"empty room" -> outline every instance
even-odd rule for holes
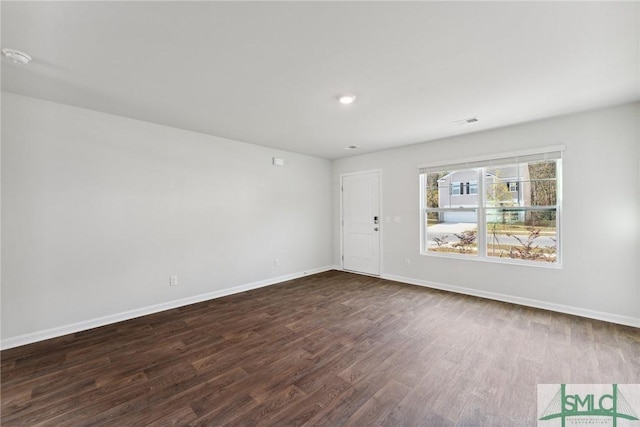
[[[6,426],[542,426],[640,426],[640,1],[497,2],[255,1],[1,1],[1,425]]]

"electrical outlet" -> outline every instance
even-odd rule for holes
[[[280,262],[278,258],[274,259],[274,267],[278,267]]]
[[[406,266],[410,266],[411,264],[411,260],[410,258],[406,258],[405,260],[405,264]]]
[[[177,286],[178,284],[178,276],[170,276],[170,286]]]

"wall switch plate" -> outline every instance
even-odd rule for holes
[[[170,276],[170,286],[177,286],[178,284],[178,276]]]

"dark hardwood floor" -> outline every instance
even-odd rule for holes
[[[640,330],[633,328],[509,304],[406,285],[375,278],[333,271],[1,352],[2,426],[35,426],[254,425],[277,426],[300,425],[339,426],[536,426],[536,385],[547,383],[640,383]]]

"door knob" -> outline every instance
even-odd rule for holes
[[[377,226],[376,228],[375,226],[374,231],[378,231],[379,230]]]

